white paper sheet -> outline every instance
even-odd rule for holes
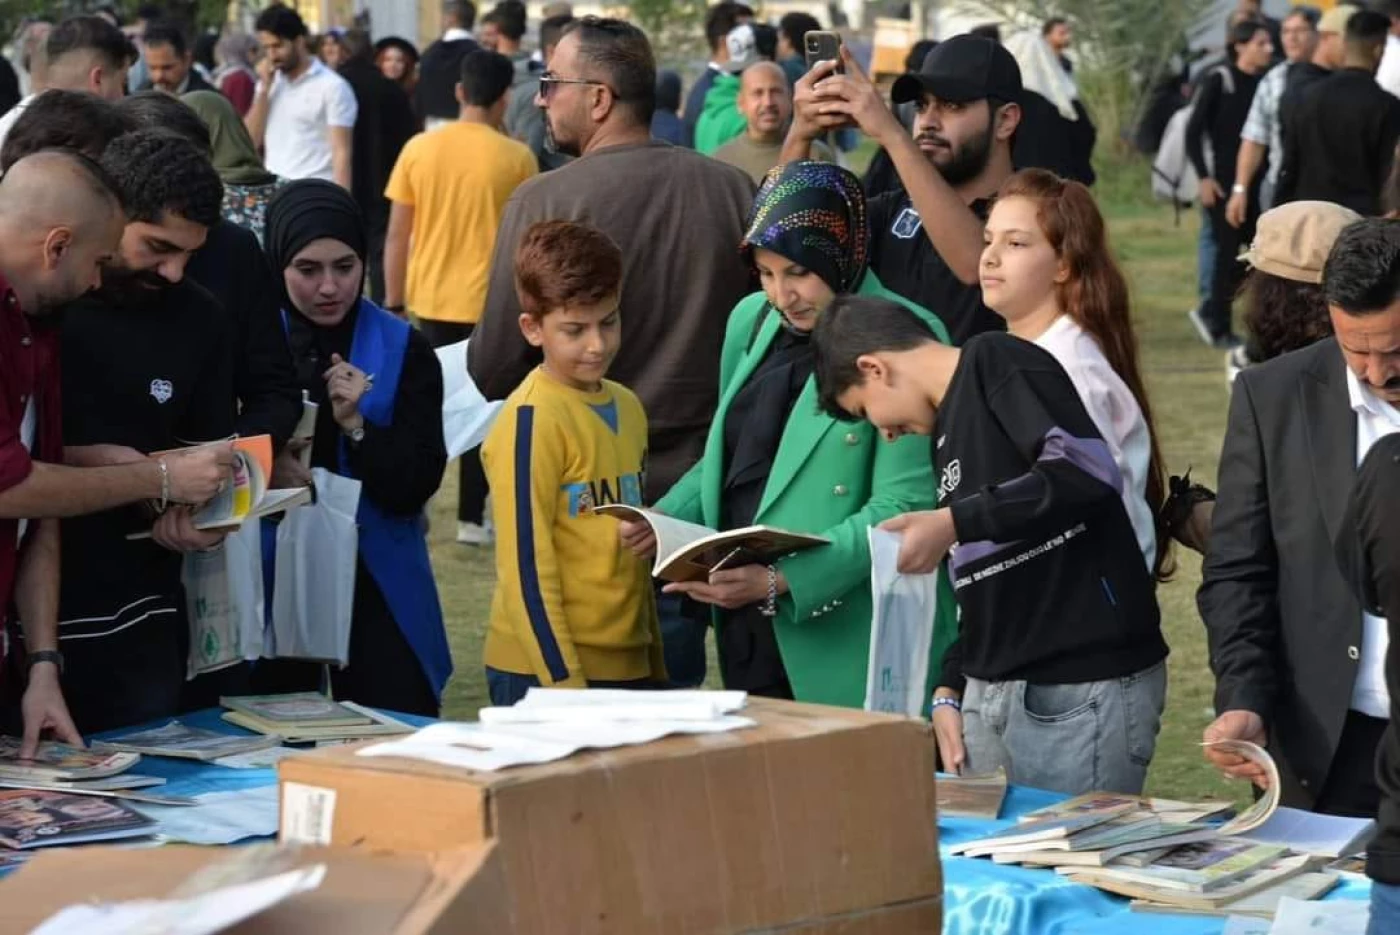
[[[293,896],[319,887],[325,876],[326,865],[319,864],[247,883],[223,887],[191,898],[176,900],[143,900],[118,903],[76,905],[65,908],[33,931],[32,935],[184,935],[214,935],[258,914]]]
[[[1279,807],[1263,825],[1241,836],[1247,840],[1269,844],[1283,844],[1296,851],[1334,858],[1360,852],[1376,828],[1372,819],[1323,815],[1286,807]]]
[[[479,446],[485,439],[502,405],[502,401],[487,401],[469,375],[466,364],[468,340],[438,348],[436,352],[442,370],[444,385],[443,422],[444,438],[449,459],[458,457],[466,451]]]
[[[631,704],[642,701],[652,705],[674,705],[679,707],[700,704],[711,706],[719,714],[732,714],[742,709],[747,703],[747,693],[743,691],[680,690],[659,692],[621,689],[567,689],[531,687],[515,708],[568,707],[572,708]]]
[[[203,845],[218,845],[229,844],[251,837],[261,837],[276,834],[278,827],[278,787],[274,784],[240,791],[212,793],[196,796],[199,805],[187,807],[158,806],[141,804],[133,807],[159,823],[152,833],[167,841]]]
[[[1232,915],[1227,918],[1221,935],[1268,935],[1273,920],[1247,916]]]
[[[295,754],[307,752],[307,750],[284,746],[276,746],[218,758],[212,761],[215,765],[237,769],[266,769],[273,768],[283,759]]]
[[[1269,932],[1274,935],[1364,935],[1369,921],[1369,902],[1362,900],[1305,901],[1285,896],[1281,901]]]
[[[671,721],[517,724],[494,728],[479,724],[444,722],[432,725],[402,739],[375,745],[358,751],[359,756],[399,756],[481,771],[493,771],[511,766],[552,762],[589,748],[610,748],[651,742],[673,734],[719,733],[756,726],[756,722],[744,717],[723,716],[707,721]]]

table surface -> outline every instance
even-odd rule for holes
[[[1115,935],[1131,929],[1137,935],[1220,935],[1225,924],[1222,918],[1131,913],[1127,900],[1069,881],[1049,870],[994,864],[990,860],[948,856],[945,848],[1012,823],[1016,816],[1067,798],[1060,794],[1013,786],[1009,790],[999,821],[946,817],[939,820],[945,891],[944,935]],[[187,796],[226,792],[276,784],[276,769],[233,769],[196,761],[144,756],[136,771],[166,778],[167,784],[149,791]],[[210,709],[179,717],[181,723],[236,734],[250,733],[223,721],[219,710]],[[1347,876],[1327,899],[1366,899],[1370,888],[1364,879]],[[429,723],[427,719],[403,715],[394,716],[418,725]],[[127,728],[97,736],[106,740],[138,728]]]

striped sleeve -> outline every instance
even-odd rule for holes
[[[513,619],[519,643],[531,659],[532,670],[544,686],[565,685],[582,688],[585,683],[563,607],[560,566],[553,535],[559,512],[560,489],[566,457],[564,433],[551,427],[547,415],[531,404],[503,411],[500,416],[513,422],[508,428],[509,445],[493,463],[487,479],[494,496],[506,501],[498,514],[510,518],[497,529],[499,586],[515,590]]]

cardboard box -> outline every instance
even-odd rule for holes
[[[501,864],[490,843],[433,855],[381,853],[366,849],[304,848],[298,865],[327,864],[327,876],[316,890],[298,895],[232,928],[228,935],[498,935],[511,931],[501,896]],[[105,846],[46,850],[0,884],[0,934],[28,932],[65,907],[80,902],[164,898],[194,871],[227,855],[229,849],[181,846],[137,850]]]
[[[934,742],[928,724],[904,718],[822,706],[753,699],[746,711],[760,726],[724,734],[671,738],[642,746],[587,752],[550,764],[483,773],[401,758],[356,757],[356,746],[328,748],[281,762],[283,839],[428,851],[494,839],[504,868],[506,900],[518,935],[673,933],[699,935],[782,931],[814,935],[893,935],[906,932],[937,933],[941,882],[937,845]]]

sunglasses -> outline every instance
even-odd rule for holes
[[[608,89],[614,97],[618,96],[616,91],[605,82],[590,79],[562,77],[546,70],[539,77],[539,94],[542,99],[547,100],[555,87],[561,85],[582,85],[603,87]]]

